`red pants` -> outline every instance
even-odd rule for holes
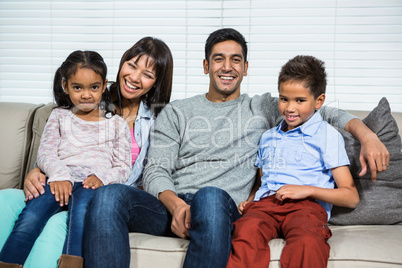
[[[232,248],[227,267],[232,268],[234,267],[245,268],[251,267],[256,268],[265,268],[269,267],[270,259],[270,250],[268,243],[271,239],[282,237],[287,241],[281,255],[281,268],[293,267],[298,268],[314,268],[327,267],[329,255],[330,247],[326,242],[332,235],[330,230],[327,225],[327,213],[319,204],[312,199],[294,200],[288,200],[282,203],[273,195],[256,202],[251,202],[245,207],[244,214],[241,218],[234,223],[234,229],[232,237]]]

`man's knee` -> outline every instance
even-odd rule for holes
[[[204,187],[195,194],[191,203],[191,211],[192,219],[195,219],[199,221],[208,222],[215,225],[224,224],[229,224],[236,219],[237,219],[237,215],[232,215],[238,213],[236,205],[228,193],[221,189],[216,187]]]
[[[223,190],[219,188],[215,187],[208,186],[208,187],[201,188],[201,189],[197,191],[193,198],[192,203],[194,202],[209,203],[219,203],[223,202],[229,198],[231,197]]]

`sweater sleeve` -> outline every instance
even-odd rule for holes
[[[169,190],[176,192],[175,186],[172,177],[175,167],[176,160],[178,159],[178,155],[180,144],[180,130],[179,126],[180,122],[178,114],[176,114],[173,105],[167,104],[158,116],[151,131],[150,140],[150,144],[148,154],[148,162],[144,170],[143,184],[146,191],[158,198],[159,193]]]
[[[54,109],[51,113],[46,124],[43,132],[38,150],[37,165],[46,175],[48,178],[48,183],[54,181],[64,181],[69,180],[73,185],[74,182],[70,175],[69,168],[64,164],[62,162],[58,156],[58,149],[60,142],[61,138],[60,127],[60,120],[64,119],[58,116],[60,115],[58,109]]]
[[[337,127],[344,129],[347,123],[351,120],[357,117],[344,110],[331,107],[327,106],[323,106],[319,111],[324,121],[326,121],[330,124]]]
[[[99,167],[95,170],[93,172],[102,182],[105,185],[116,183],[124,183],[127,181],[131,171],[131,136],[129,128],[125,120],[116,116],[115,125],[115,137],[113,142],[112,157],[112,164],[111,168],[105,167]],[[108,120],[113,120],[111,119],[105,119]]]

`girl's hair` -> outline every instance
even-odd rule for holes
[[[110,87],[113,103],[119,107],[120,114],[122,110],[122,96],[120,90],[120,81],[119,77],[121,69],[124,63],[132,58],[137,57],[136,62],[138,62],[141,57],[145,56],[147,64],[149,63],[155,69],[156,75],[156,80],[152,89],[140,99],[152,110],[156,116],[161,110],[170,100],[172,86],[173,72],[173,58],[170,49],[162,40],[151,37],[145,37],[140,40],[124,53],[121,59],[117,75],[116,80]]]
[[[71,53],[57,70],[54,77],[53,88],[53,92],[55,101],[58,107],[69,109],[75,106],[71,101],[69,95],[65,91],[63,87],[63,79],[67,83],[71,76],[75,74],[78,69],[85,68],[93,70],[97,74],[101,76],[103,82],[106,83],[107,67],[101,55],[94,51],[80,51],[78,50]],[[111,104],[111,97],[109,92],[110,91],[106,90],[102,95],[102,99],[99,106],[105,111],[105,114],[114,110]]]

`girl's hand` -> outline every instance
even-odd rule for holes
[[[95,189],[96,189],[104,185],[100,179],[96,176],[94,175],[90,175],[92,176],[87,177],[82,184],[85,189],[90,189],[88,188]]]
[[[238,207],[238,208],[240,215],[243,215],[244,207],[250,202],[248,201],[244,201],[240,203]]]
[[[29,172],[26,176],[24,183],[25,202],[26,201],[31,200],[35,198],[39,197],[40,194],[44,194],[45,191],[43,186],[44,186],[46,182],[46,178],[44,174],[40,171],[40,169],[36,167],[30,171]]]
[[[284,201],[286,199],[295,199],[299,200],[300,199],[304,199],[311,196],[311,192],[312,188],[310,186],[296,185],[285,185],[280,188],[276,193],[275,197],[280,201]]]
[[[71,196],[72,189],[72,185],[70,181],[55,181],[49,183],[50,189],[53,195],[55,195],[55,200],[60,203],[60,207],[65,206],[63,205],[68,205],[69,197],[70,196]]]

